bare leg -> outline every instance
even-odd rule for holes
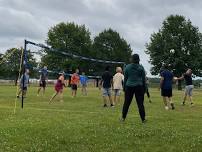
[[[43,89],[43,97],[45,94],[45,86]]]
[[[111,94],[109,97],[110,104],[113,105],[114,105]]]
[[[189,96],[190,104],[193,105],[193,100],[192,96]]]
[[[169,109],[168,105],[168,101],[167,97],[163,97],[163,101],[165,106],[165,109],[168,110]]]
[[[63,102],[63,92],[61,90],[60,95],[60,102]]]
[[[55,92],[49,101],[49,105],[51,103],[54,98],[58,95],[58,92]]]
[[[174,110],[175,109],[174,104],[172,100],[172,97],[169,97],[168,99],[170,103],[172,110]]]
[[[114,95],[114,104],[117,104],[117,97],[118,96]]]
[[[107,105],[107,100],[106,96],[103,96],[103,99],[104,105]]]
[[[37,93],[38,97],[41,89],[41,87],[39,87]]]

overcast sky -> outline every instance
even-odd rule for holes
[[[23,41],[25,38],[31,40],[44,44],[49,28],[60,22],[74,22],[78,24],[85,24],[92,34],[94,36],[106,28],[110,28],[114,29],[120,33],[122,37],[126,39],[131,46],[134,52],[139,53],[141,57],[141,62],[145,67],[148,72],[151,67],[148,62],[149,57],[144,53],[145,47],[145,43],[149,41],[150,35],[161,27],[163,21],[169,14],[178,14],[183,15],[190,19],[194,25],[198,26],[201,31],[202,27],[202,0],[0,0],[0,52],[5,52],[6,49],[13,47],[18,47],[23,46]]]

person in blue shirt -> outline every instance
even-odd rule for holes
[[[20,87],[19,91],[17,95],[17,98],[19,98],[21,93],[22,94],[23,94],[24,97],[26,97],[27,90],[29,82],[29,71],[30,70],[26,69],[24,74],[21,76],[20,81],[19,87]]]
[[[168,110],[169,110],[169,103],[170,105],[172,110],[174,110],[175,109],[174,104],[172,100],[172,84],[175,79],[173,74],[172,72],[168,70],[168,65],[163,65],[165,66],[160,75],[161,75],[160,85],[161,91],[161,95],[163,98],[164,103],[165,105],[165,109]]]
[[[82,75],[80,77],[80,82],[82,86],[82,94],[85,96],[87,96],[87,88],[88,78],[85,74],[85,72],[82,72]]]

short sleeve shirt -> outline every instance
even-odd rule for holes
[[[114,89],[123,89],[123,87],[124,75],[120,73],[116,73],[113,78],[113,85]]]
[[[80,78],[80,76],[76,73],[74,73],[71,78],[71,84],[78,85]]]
[[[102,76],[103,84],[103,88],[111,88],[111,83],[113,78],[112,74],[108,71],[105,71]]]
[[[173,75],[173,73],[168,70],[164,70],[161,74],[161,75],[164,79],[162,87],[162,89],[166,89],[167,90],[172,89]]]
[[[192,76],[185,73],[183,76],[184,76],[186,86],[187,85],[193,85],[192,80]]]

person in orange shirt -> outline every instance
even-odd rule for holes
[[[63,72],[58,79],[55,85],[55,92],[51,98],[49,102],[50,104],[54,98],[59,94],[60,96],[60,101],[63,102],[63,87],[65,87],[65,83],[64,74]]]
[[[71,83],[72,93],[72,97],[76,97],[78,85],[80,80],[79,71],[79,69],[76,69],[75,73],[71,76]]]

